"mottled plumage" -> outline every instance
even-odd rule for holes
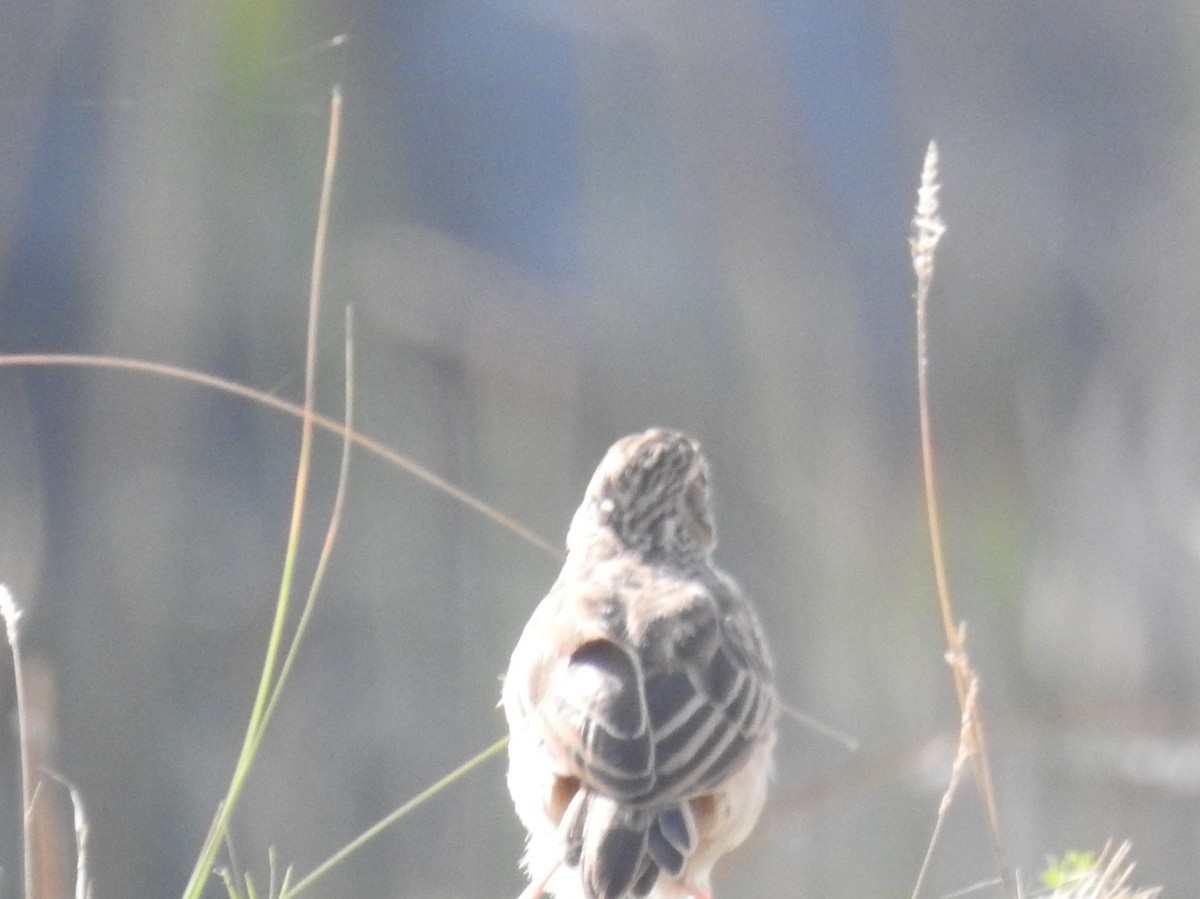
[[[733,582],[709,558],[715,543],[706,463],[697,444],[682,433],[655,429],[619,440],[604,456],[567,533],[568,556],[558,579],[532,615],[512,655],[502,699],[511,734],[508,784],[520,817],[530,834],[524,863],[533,881],[526,895],[535,898],[544,888],[561,899],[596,899],[708,897],[713,863],[747,838],[764,805],[777,714],[770,658],[756,614]]]

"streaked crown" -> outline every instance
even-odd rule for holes
[[[625,548],[647,557],[675,553],[683,556],[709,553],[716,544],[709,487],[709,468],[698,443],[681,432],[656,428],[619,439],[607,452],[593,476],[568,534],[568,548],[574,550],[593,540],[598,530],[612,535]]]

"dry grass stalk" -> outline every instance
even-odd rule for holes
[[[24,883],[24,894],[27,899],[33,899],[36,895],[33,868],[32,811],[34,790],[27,736],[29,732],[28,724],[23,666],[21,660],[20,631],[19,624],[24,610],[19,608],[7,587],[0,585],[0,614],[5,622],[7,637],[12,654],[17,712],[17,732],[21,770]]]
[[[1001,835],[982,719],[975,705],[975,681],[966,651],[965,636],[953,607],[946,570],[937,495],[928,384],[928,358],[926,312],[933,275],[936,248],[945,231],[939,212],[938,154],[936,144],[931,141],[925,156],[910,242],[914,271],[917,279],[916,312],[919,416],[926,507],[936,588],[947,646],[947,657],[965,727],[965,738],[959,749],[965,747],[973,764],[976,782],[986,814],[989,834],[1000,877],[1008,896],[1018,897],[1016,881],[1008,862]]]

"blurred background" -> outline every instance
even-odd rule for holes
[[[559,544],[593,467],[614,438],[656,423],[694,432],[711,453],[718,501],[719,560],[757,601],[771,633],[785,699],[862,740],[854,754],[800,724],[784,722],[771,804],[756,837],[717,872],[720,897],[909,895],[953,760],[958,721],[935,604],[919,483],[908,232],[923,152],[930,137],[942,148],[944,238],[930,314],[934,415],[951,580],[981,680],[1005,843],[1029,890],[1048,855],[1132,838],[1140,881],[1185,896],[1200,880],[1200,251],[1200,7],[1190,0],[878,2],[500,0],[314,3],[7,0],[0,8],[0,350],[117,354],[209,371],[293,400],[302,396],[306,299],[331,85],[344,86],[345,110],[320,337],[319,408],[341,415],[344,306],[354,307],[358,427]],[[77,785],[88,807],[96,898],[178,896],[231,772],[255,690],[282,561],[298,447],[297,421],[228,396],[155,376],[88,369],[0,368],[0,576],[21,602],[44,757]],[[346,516],[310,634],[233,828],[238,863],[265,884],[268,847],[303,874],[362,829],[502,734],[498,681],[524,621],[557,572],[557,560],[379,459],[355,453]],[[516,897],[522,837],[496,759],[429,803],[321,882],[312,896]],[[968,781],[951,812],[925,895],[940,896],[996,874],[977,800]],[[10,665],[0,666],[0,860],[3,896],[17,895],[19,807]],[[335,482],[339,443],[320,438],[300,580],[311,572]],[[46,797],[69,844],[69,806],[49,787]]]

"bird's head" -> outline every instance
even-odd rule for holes
[[[621,547],[645,556],[676,555],[684,557],[708,554],[716,544],[709,485],[709,467],[697,442],[680,432],[656,428],[619,439],[606,453],[591,480],[568,534],[568,550],[583,549],[599,536],[614,536]]]

